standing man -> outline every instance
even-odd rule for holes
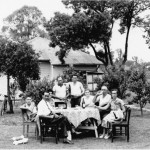
[[[69,87],[71,98],[71,107],[75,107],[76,105],[80,105],[81,97],[83,96],[84,92],[83,84],[82,83],[78,81],[78,79],[77,75],[73,75],[72,80],[73,81],[69,83]]]
[[[68,95],[68,91],[66,85],[63,84],[63,80],[62,77],[58,77],[58,84],[56,84],[53,88],[53,95],[54,93],[53,98],[55,98],[55,106],[58,107],[58,105],[62,103],[63,105],[64,103],[67,99]]]

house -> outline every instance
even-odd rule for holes
[[[40,76],[42,80],[45,77],[51,80],[55,78],[63,73],[63,69],[68,66],[73,66],[76,70],[89,71],[91,72],[96,71],[99,66],[103,63],[96,59],[96,57],[94,56],[81,51],[75,51],[71,50],[66,58],[64,58],[65,62],[65,64],[62,64],[56,55],[56,53],[59,49],[59,47],[53,48],[49,47],[50,40],[49,40],[45,38],[37,37],[27,42],[30,44],[37,54],[38,52],[40,56],[39,58],[40,66]]]

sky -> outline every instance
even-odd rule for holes
[[[70,13],[72,12],[65,8],[66,7],[62,4],[61,0],[1,0],[0,11],[0,28],[2,27],[3,23],[3,19],[5,18],[16,10],[19,9],[25,5],[31,6],[35,6],[40,10],[41,10],[43,14],[46,18],[48,21],[54,14],[54,12],[59,11],[65,13],[72,14]],[[130,60],[132,60],[132,57],[136,56],[140,59],[138,60],[142,60],[145,62],[150,61],[150,49],[148,49],[148,47],[145,43],[145,39],[143,39],[142,34],[143,36],[143,31],[140,29],[132,29],[130,33],[129,41],[128,58]],[[120,35],[120,33],[118,31],[118,25],[117,23],[114,27],[112,39],[111,44],[111,49],[114,50],[119,49],[121,48],[124,52],[125,39],[125,35]],[[93,54],[92,52],[91,50],[91,54]]]

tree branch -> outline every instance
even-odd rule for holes
[[[102,62],[105,66],[107,66],[107,62],[105,61],[100,57],[99,56],[95,48],[91,42],[89,42],[89,44],[92,48],[95,54],[96,58]]]

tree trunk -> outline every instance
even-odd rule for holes
[[[7,75],[7,93],[8,97],[9,109],[8,113],[14,113],[13,109],[13,105],[12,101],[10,97],[10,85],[9,87],[10,81],[10,77],[11,76]]]
[[[131,25],[130,25],[127,30],[126,40],[125,45],[125,52],[123,57],[124,57],[122,64],[124,65],[127,60],[128,50],[128,42],[130,29]]]
[[[94,46],[93,46],[91,42],[90,45],[92,48],[95,54],[95,57],[100,61],[106,66],[108,65],[107,60],[105,61],[98,56],[100,55],[98,55],[96,50]]]
[[[113,65],[113,63],[112,56],[110,50],[109,42],[106,42],[106,45],[108,53],[110,65],[114,66]]]
[[[140,100],[140,106],[141,116],[143,116],[143,108],[142,110],[143,106],[141,102],[141,98]]]

